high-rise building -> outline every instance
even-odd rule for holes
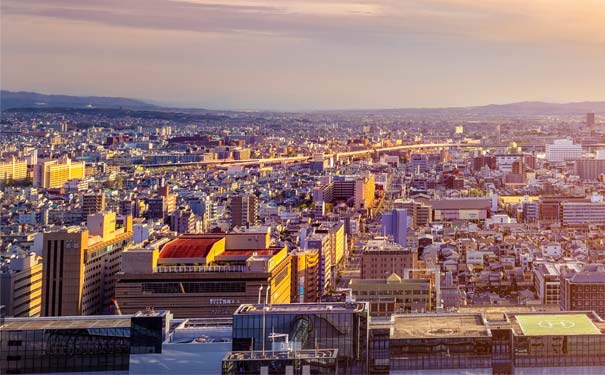
[[[392,236],[395,242],[405,247],[407,243],[406,239],[408,227],[408,213],[406,209],[394,209],[390,211],[383,212],[382,219],[382,231],[385,236]]]
[[[291,253],[292,259],[292,290],[291,294],[292,298],[292,303],[301,303],[318,302],[320,297],[319,286],[319,250],[315,249],[300,250],[300,249]]]
[[[105,210],[105,194],[101,192],[102,193],[90,193],[82,195],[82,215],[85,220],[88,216]]]
[[[83,179],[85,176],[85,162],[72,162],[70,158],[66,157],[56,160],[52,160],[46,161],[40,160],[34,168],[34,176],[33,185],[37,187],[50,188],[61,188],[69,179]]]
[[[589,127],[594,127],[595,123],[595,113],[587,113],[586,116],[586,125]]]
[[[13,156],[8,159],[9,160],[0,161],[0,185],[4,185],[9,184],[16,182],[24,182],[27,178],[27,159],[18,159]]]
[[[557,139],[551,144],[546,144],[546,160],[553,162],[559,162],[579,159],[582,155],[582,145],[573,143],[572,139]]]
[[[42,287],[42,259],[34,253],[24,253],[16,254],[5,260],[0,263],[0,305],[5,305],[5,314],[8,316],[21,317],[32,317],[40,315]]]
[[[132,241],[132,220],[129,216],[124,219],[125,225],[117,224],[115,213],[105,213],[88,216],[88,229],[73,227],[58,231],[43,233],[43,271],[42,316],[90,315],[99,314],[108,309],[114,296],[115,275],[119,270],[122,253]]]
[[[258,202],[256,196],[252,194],[242,194],[231,197],[231,203],[232,227],[242,226],[255,225],[258,223]]]

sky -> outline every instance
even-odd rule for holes
[[[0,0],[0,88],[7,90],[77,95],[119,96],[150,100],[161,104],[219,109],[281,110],[354,109],[461,106],[534,100],[560,102],[605,100],[605,0],[217,0]]]

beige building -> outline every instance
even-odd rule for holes
[[[27,159],[18,159],[13,156],[7,160],[0,163],[0,185],[4,185],[9,184],[16,182],[21,182],[27,179]]]
[[[407,271],[418,268],[418,253],[395,243],[390,243],[385,240],[370,240],[367,243],[361,255],[361,279],[384,279],[393,273],[404,276]]]
[[[33,185],[38,187],[49,188],[61,188],[68,180],[75,179],[83,179],[85,176],[85,162],[72,162],[70,158],[66,157],[57,160],[41,161],[34,167],[34,176]]]
[[[7,316],[20,317],[35,317],[40,315],[42,288],[42,261],[40,257],[34,253],[30,253],[10,259],[10,263],[4,264],[0,263],[0,305],[4,305],[6,309],[5,312]]]
[[[432,311],[435,307],[434,296],[434,286],[432,280],[428,279],[403,279],[394,273],[384,279],[351,279],[349,286],[355,299],[360,302],[369,302],[370,306],[370,314],[376,316],[389,316],[395,313]]]
[[[115,275],[119,270],[122,253],[132,241],[132,217],[126,217],[117,222],[115,213],[101,213],[89,216],[88,224],[91,229],[83,229],[79,227],[71,227],[67,229],[43,234],[43,259],[44,263],[43,274],[42,316],[89,315],[101,314],[110,308],[115,286]]]

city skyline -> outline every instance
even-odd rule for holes
[[[365,1],[305,1],[226,1],[220,0],[97,2],[52,1],[37,0],[28,2],[6,1],[2,2],[2,89],[76,95],[120,96],[148,100],[165,105],[226,109],[295,110],[466,106],[524,101],[572,102],[604,99],[605,87],[600,74],[605,56],[605,27],[597,21],[605,16],[605,9],[599,1],[515,2],[490,1],[479,4],[460,0],[419,2]]]

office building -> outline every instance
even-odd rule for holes
[[[433,208],[433,221],[462,220],[484,220],[489,217],[491,206],[491,200],[488,198],[453,198],[449,199],[434,200],[427,203]]]
[[[34,168],[34,174],[33,185],[37,187],[48,188],[61,188],[68,180],[75,179],[83,179],[85,176],[85,162],[72,162],[70,158],[65,157],[57,160],[50,160],[46,161],[42,160],[38,161]]]
[[[244,194],[231,197],[231,205],[232,225],[233,227],[255,225],[258,223],[258,201],[256,196],[252,194]]]
[[[600,264],[585,265],[579,272],[575,269],[562,267],[560,274],[560,306],[563,311],[594,311],[600,316],[605,316],[605,267]]]
[[[320,259],[319,250],[313,249],[302,250],[298,249],[291,253],[292,261],[292,290],[291,294],[292,298],[291,303],[307,303],[319,301],[321,295],[319,287]]]
[[[574,144],[572,140],[568,139],[557,139],[551,144],[546,144],[546,160],[553,162],[560,162],[580,159],[582,155],[582,146],[579,144]]]
[[[27,253],[23,251],[15,254],[0,263],[0,304],[5,306],[5,315],[11,317],[34,317],[40,315],[41,306],[42,284],[42,259],[34,253]]]
[[[262,233],[204,234],[183,235],[167,243],[160,249],[136,249],[124,253],[121,272],[117,275],[116,298],[123,312],[130,313],[150,307],[157,309],[165,309],[169,307],[176,317],[229,317],[240,304],[257,302],[260,287],[270,288],[269,303],[289,303],[291,299],[291,259],[285,247],[271,247],[270,242],[270,233]]]
[[[605,336],[602,332],[605,323],[593,313],[529,312],[516,312],[501,312],[494,314],[479,312],[456,314],[413,314],[394,316],[390,328],[388,341],[384,335],[375,336],[383,341],[373,345],[387,345],[387,356],[375,350],[374,362],[370,366],[392,374],[444,373],[453,374],[471,373],[476,374],[550,373],[565,374],[599,373],[605,363]]]
[[[563,261],[557,262],[541,260],[535,260],[533,268],[534,280],[534,287],[539,301],[544,304],[551,305],[560,305],[561,269],[563,268],[577,272],[579,272],[582,268],[581,264],[575,261]]]
[[[369,303],[369,308],[371,316],[380,316],[389,317],[393,314],[412,312],[426,312],[435,309],[435,292],[433,283],[431,279],[403,279],[395,273],[393,273],[385,279],[351,279],[348,286],[351,290],[356,301]]]
[[[412,270],[418,268],[418,253],[402,246],[398,244],[379,239],[368,241],[361,255],[361,279],[385,279],[394,273],[400,276],[405,276],[407,270]]]
[[[375,176],[370,174],[369,176],[349,175],[351,176],[340,175],[334,176],[332,197],[334,201],[343,201],[351,204],[356,209],[368,209],[372,207],[375,196]],[[324,197],[323,202],[330,202]]]
[[[595,201],[593,202],[563,202],[560,204],[561,224],[565,226],[579,226],[592,224],[599,225],[605,225],[605,202],[599,201]]]
[[[130,367],[130,359],[132,354],[153,353],[156,357],[161,353],[165,330],[170,324],[170,312],[140,313],[129,316],[59,317],[45,318],[7,318],[0,327],[0,374],[50,373],[78,373],[101,372],[115,374],[127,374]]]
[[[27,165],[28,167],[27,159],[18,159],[13,156],[5,160],[0,162],[0,185],[9,185],[15,183],[19,183],[24,182],[27,178]]]
[[[119,270],[122,253],[132,242],[132,219],[128,217],[124,219],[125,224],[117,223],[115,213],[106,212],[88,216],[87,229],[72,227],[63,230],[43,233],[43,273],[42,316],[67,316],[100,314],[108,311],[112,306],[115,284],[115,275]]]
[[[289,343],[295,351],[312,349],[321,350],[336,350],[339,374],[367,374],[368,354],[368,331],[369,315],[367,303],[324,303],[276,305],[245,304],[239,307],[233,315],[233,352],[263,351],[272,348],[272,334],[286,335]]]
[[[179,209],[181,210],[175,210],[170,216],[170,229],[180,234],[185,233],[195,233],[195,226],[196,222],[195,217],[191,210]]]
[[[406,246],[407,242],[406,237],[407,237],[408,223],[408,213],[406,209],[394,209],[391,211],[387,211],[383,212],[382,217],[382,234],[385,236],[392,236],[394,241],[402,246]]]
[[[605,159],[578,159],[575,163],[575,174],[579,176],[582,180],[597,180],[601,175],[605,174]]]
[[[85,220],[89,215],[104,211],[105,209],[105,194],[101,192],[102,193],[90,193],[82,195],[82,215]]]

